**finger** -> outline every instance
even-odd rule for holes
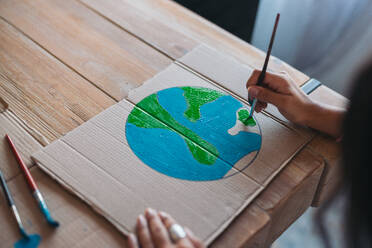
[[[203,243],[199,240],[189,228],[185,227],[185,231],[186,231],[188,237],[192,243],[195,247],[196,248],[202,248],[204,247]]]
[[[176,221],[168,214],[164,212],[159,212],[159,215],[162,221],[167,229],[168,230],[174,224],[176,224]],[[191,239],[190,241],[188,237],[184,238],[183,238],[179,240],[178,240],[176,244],[181,246],[182,247],[192,247],[192,244]]]
[[[263,85],[275,91],[288,94],[289,93],[289,89],[292,79],[286,74],[266,73],[263,81]]]
[[[246,86],[247,90],[250,86],[256,85],[256,84],[258,80],[259,74],[262,72],[260,71],[255,69],[251,74],[251,75],[248,80],[246,84]],[[253,98],[249,93],[248,91],[248,99],[250,104],[252,104]]]
[[[255,110],[258,114],[260,112],[267,107],[267,103],[265,102],[258,101],[255,108]]]
[[[137,217],[137,222],[136,229],[138,240],[140,244],[141,248],[154,248],[147,222],[144,216],[143,215],[139,215],[138,219]]]
[[[168,232],[159,216],[156,211],[150,208],[148,210],[147,208],[146,213],[145,213],[152,239],[156,247],[163,247],[171,244],[171,241],[169,237]]]
[[[261,72],[260,70],[254,69],[251,74],[246,84],[246,88],[248,88],[248,87],[256,84],[258,80],[258,78]]]
[[[260,102],[260,106],[262,106],[262,109],[266,109],[267,107],[267,103],[265,102]]]
[[[275,91],[283,93],[290,94],[289,89],[291,82],[292,81],[288,75],[288,74],[281,73],[281,74],[266,72],[263,82],[263,86],[267,87]],[[247,82],[246,86],[247,88],[250,86],[256,85],[260,74],[262,72],[258,70],[254,70],[251,75]]]
[[[264,109],[262,107],[258,106],[255,107],[255,112],[258,113],[259,113]]]
[[[167,229],[168,229],[174,224],[176,224],[175,220],[168,214],[162,211],[161,212],[160,210],[159,215],[162,221],[166,228]]]
[[[139,247],[136,236],[135,235],[131,233],[131,235],[130,233],[127,240],[128,248],[139,248]]]
[[[248,88],[248,91],[250,95],[253,98],[257,98],[259,101],[273,104],[278,107],[280,107],[284,105],[287,98],[287,95],[277,93],[269,89],[264,88],[259,86],[252,86]]]

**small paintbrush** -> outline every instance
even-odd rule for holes
[[[52,218],[49,211],[44,199],[41,194],[29,170],[23,161],[19,153],[18,153],[14,144],[10,137],[6,134],[6,138],[12,151],[16,158],[21,169],[25,175],[26,179],[27,182],[32,191],[32,193],[34,197],[38,203],[39,207],[46,219],[49,224],[54,227],[58,227],[59,223]]]
[[[12,211],[14,217],[15,217],[20,233],[25,239],[29,239],[29,235],[26,232],[24,228],[18,211],[14,203],[14,201],[11,194],[6,182],[6,181],[1,171],[0,172],[0,180],[5,196],[6,199],[10,208]]]
[[[258,78],[256,85],[261,86],[265,77],[266,72],[269,60],[271,53],[272,48],[274,41],[277,28],[280,16],[279,12],[276,17],[276,18],[270,41],[269,46],[267,51],[265,60],[262,71],[261,72]],[[248,95],[248,100],[251,105],[251,108],[250,113],[248,118],[250,118],[252,117],[257,103],[257,98],[253,99],[253,104],[251,100]]]

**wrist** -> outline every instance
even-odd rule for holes
[[[341,134],[341,124],[345,111],[346,110],[314,102],[311,102],[307,107],[307,115],[304,125],[322,132],[334,137],[338,138]]]
[[[311,101],[307,101],[309,102],[304,103],[302,119],[299,124],[309,127],[313,127],[314,123],[314,122],[318,122],[317,119],[321,116],[322,108],[318,103]]]

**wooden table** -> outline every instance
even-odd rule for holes
[[[126,239],[104,219],[73,195],[67,192],[39,169],[31,163],[30,154],[60,137],[126,96],[129,90],[138,86],[202,43],[234,57],[239,61],[252,67],[261,67],[264,56],[263,52],[173,2],[164,0],[143,0],[139,1],[123,0],[47,0],[0,0],[0,136],[8,133],[12,136],[38,183],[57,219],[61,220],[62,226],[54,232],[46,226],[29,192],[4,139],[0,143],[1,168],[4,172],[25,223],[26,229],[41,234],[43,238],[43,247],[123,247]],[[227,229],[211,246],[215,247],[267,247],[310,206],[318,206],[337,182],[339,147],[333,140],[318,134],[287,166],[273,181],[269,186]],[[9,247],[19,238],[15,224],[5,203],[4,197],[0,197],[0,221],[1,225],[0,244]],[[333,105],[345,105],[346,99],[323,85],[309,95],[314,99]],[[272,71],[287,71],[300,87],[309,80],[307,76],[278,59],[272,58],[269,67]]]

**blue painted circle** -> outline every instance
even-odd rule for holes
[[[203,105],[200,108],[201,117],[196,121],[190,121],[184,114],[188,106],[184,94],[184,90],[180,87],[175,87],[162,90],[156,93],[159,104],[180,124],[191,130],[202,138],[217,148],[219,156],[212,165],[202,164],[195,159],[189,149],[182,135],[170,129],[154,128],[147,128],[139,127],[127,121],[125,127],[126,138],[129,145],[136,156],[146,165],[159,172],[172,177],[187,180],[199,181],[216,180],[233,175],[247,168],[256,158],[261,147],[261,132],[259,124],[256,119],[257,126],[248,130],[241,131],[234,135],[229,134],[228,130],[235,126],[237,122],[237,111],[243,107],[241,102],[229,95],[224,94],[213,101]],[[233,168],[241,159],[248,155],[251,158],[249,162],[245,162],[241,169]]]

